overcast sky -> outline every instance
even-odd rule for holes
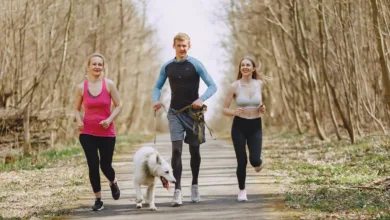
[[[219,88],[227,68],[223,61],[226,59],[224,50],[220,47],[221,35],[225,31],[221,25],[216,25],[214,13],[219,9],[221,2],[227,0],[150,0],[147,13],[148,21],[151,24],[157,29],[157,36],[162,49],[160,58],[161,62],[167,61],[175,56],[175,52],[172,47],[174,37],[177,32],[186,32],[191,37],[191,48],[188,54],[201,61],[205,66]],[[219,103],[218,96],[222,96],[221,89],[214,96],[205,102],[211,111],[207,112],[207,116],[211,116],[211,114]],[[203,94],[207,87],[202,81],[200,85],[199,95]],[[166,82],[165,86],[168,86]]]

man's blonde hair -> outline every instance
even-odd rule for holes
[[[186,40],[190,41],[190,38],[186,33],[180,32],[174,37],[174,39],[173,43],[175,44],[176,40],[177,40],[181,41]]]

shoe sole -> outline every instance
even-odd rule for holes
[[[256,169],[255,167],[255,172],[259,173],[260,172],[261,172],[264,167],[264,162],[261,166],[260,164],[260,167],[258,171]]]
[[[115,194],[112,194],[113,199],[115,200],[119,200],[120,196],[120,190],[119,186],[118,181],[116,183],[118,188],[118,192]],[[119,194],[117,196],[116,198],[116,194]],[[112,188],[111,191],[112,193]],[[111,186],[110,187],[111,189]]]
[[[171,205],[173,206],[171,207],[178,207],[182,205],[182,204],[175,203]]]
[[[104,209],[104,206],[100,207],[102,208],[96,209],[92,209],[92,211],[99,211]]]

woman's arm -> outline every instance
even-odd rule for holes
[[[82,131],[84,126],[81,118],[81,108],[83,100],[83,83],[82,83],[78,85],[77,84],[75,91],[75,100],[74,105],[75,113],[75,117],[79,132],[80,131]]]
[[[120,98],[119,93],[115,85],[112,80],[107,80],[108,85],[110,89],[110,94],[115,107],[110,116],[108,119],[110,123],[118,116],[121,111],[122,105],[121,99]]]
[[[261,115],[265,114],[265,110],[266,108],[264,104],[262,103],[261,103],[258,109],[259,113],[259,116],[263,116]],[[259,88],[261,96],[262,96],[262,87],[263,83],[262,80],[257,80],[259,84]]]
[[[235,110],[229,109],[230,106],[233,99],[234,93],[235,95],[236,88],[234,84],[234,82],[230,87],[229,85],[228,91],[225,97],[223,105],[223,114],[226,116],[235,116],[237,115]]]

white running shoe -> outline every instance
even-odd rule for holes
[[[175,190],[172,202],[172,206],[175,207],[182,205],[182,194],[180,189],[175,189]]]
[[[192,202],[198,203],[200,200],[200,195],[198,189],[198,185],[192,185],[191,188],[191,198]]]
[[[247,198],[246,190],[244,189],[245,190],[240,190],[238,195],[237,200],[240,202],[249,200]]]

